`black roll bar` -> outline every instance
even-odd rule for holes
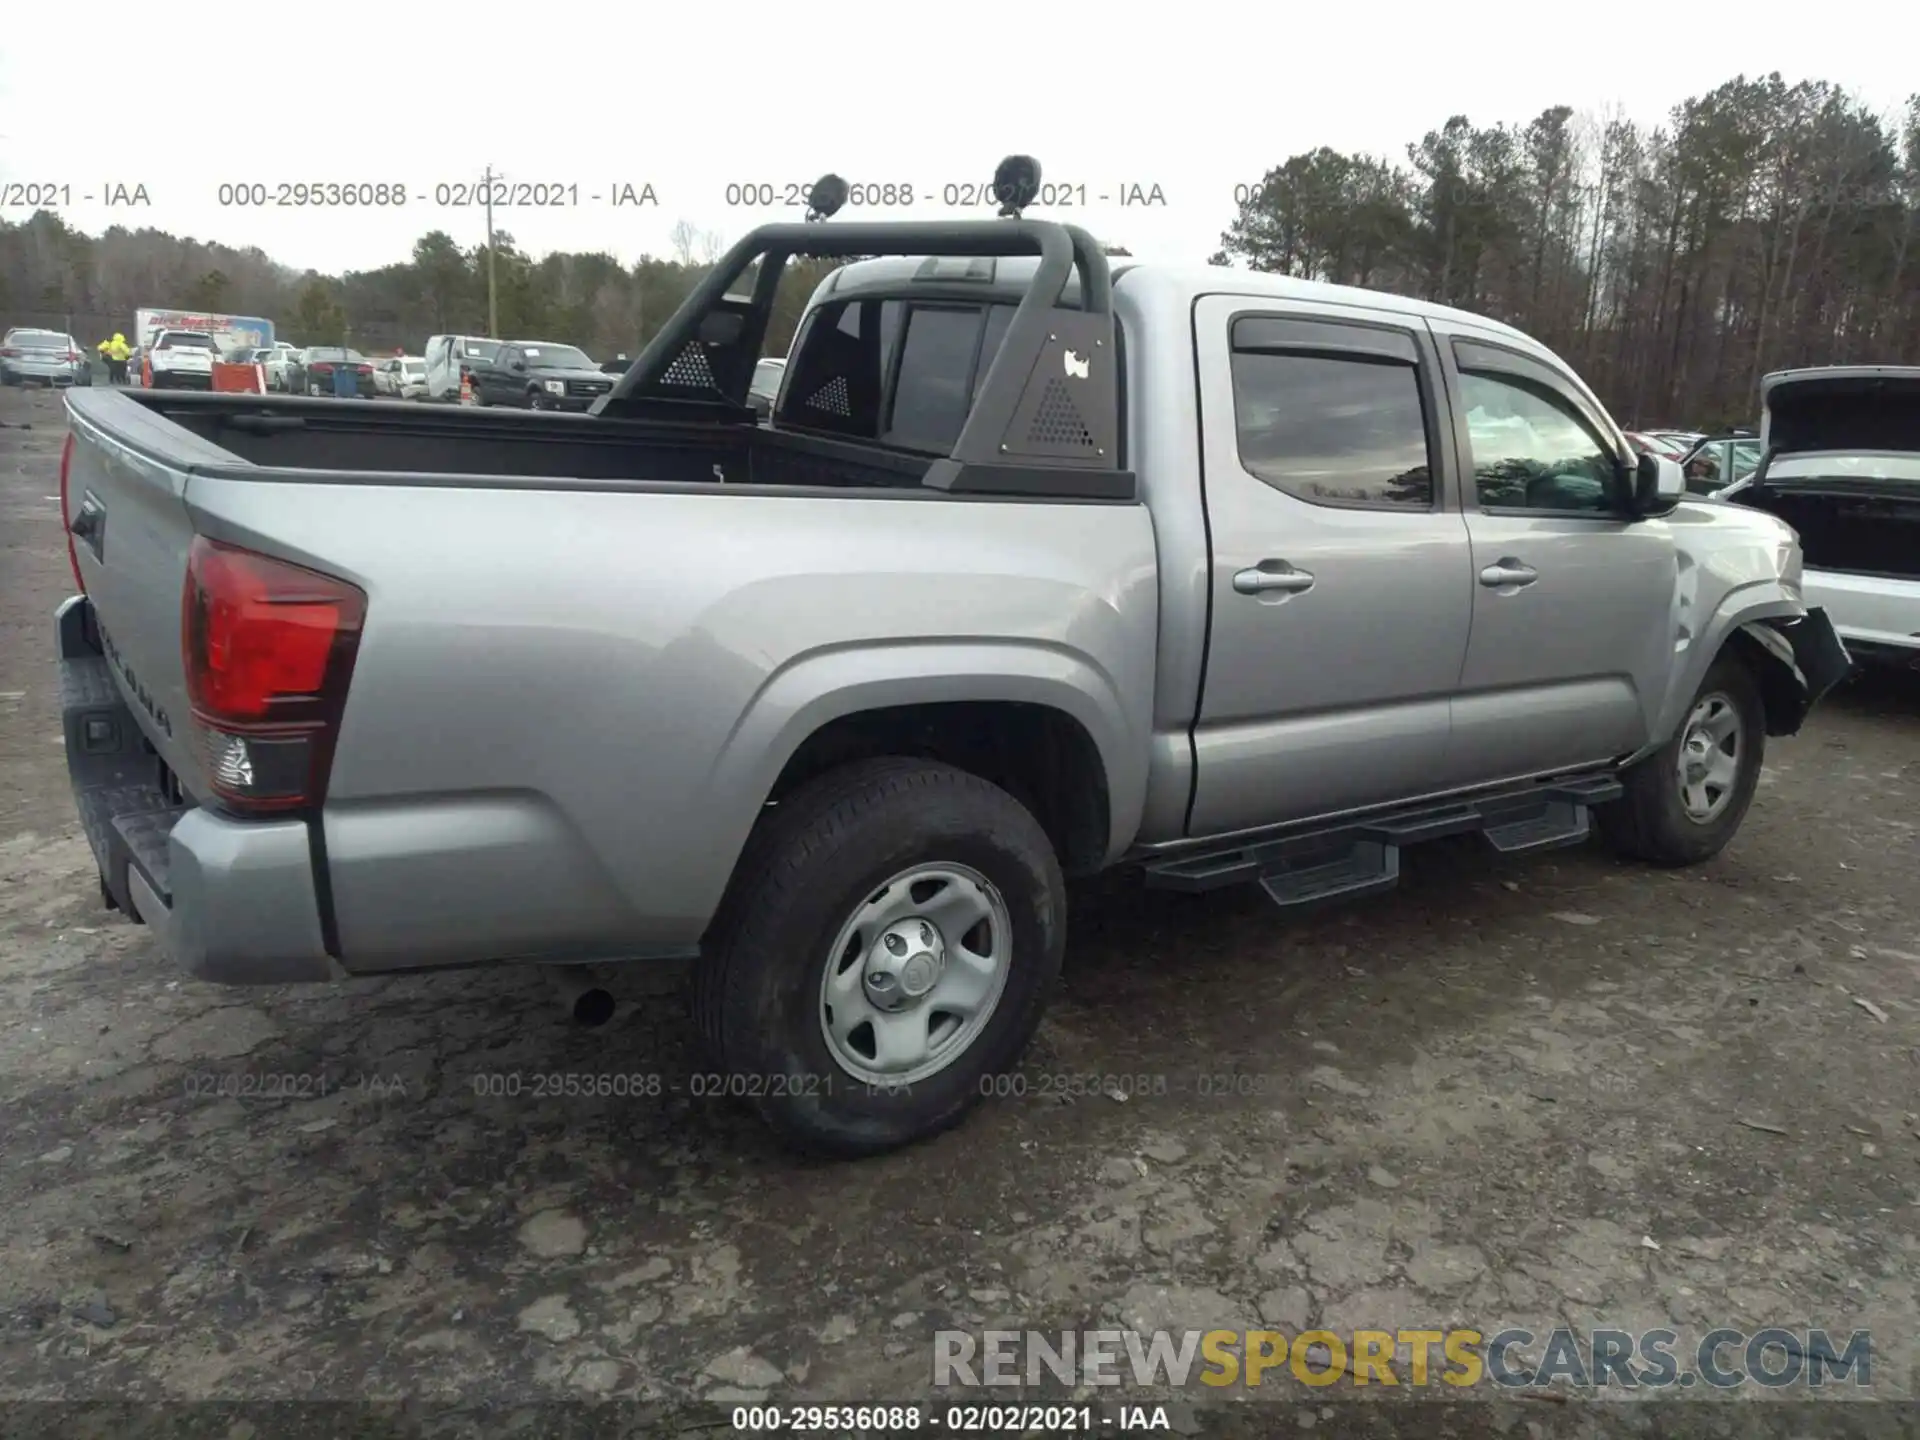
[[[852,259],[882,256],[1010,257],[1036,254],[1041,261],[1017,308],[950,457],[961,466],[1005,463],[1003,438],[1013,420],[1040,352],[1054,337],[1054,311],[1071,275],[1078,273],[1081,314],[1093,318],[1112,352],[1112,281],[1106,255],[1098,242],[1081,227],[1043,220],[1001,219],[981,221],[822,223],[782,223],[759,226],[733,245],[698,283],[664,327],[651,339],[596,411],[654,391],[678,359],[703,336],[705,322],[729,297],[729,291],[757,260],[762,264],[738,339],[759,353],[780,275],[793,256]]]

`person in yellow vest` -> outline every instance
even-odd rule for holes
[[[110,382],[116,385],[127,384],[130,349],[123,334],[116,332],[110,340],[102,342],[100,350],[107,364]]]

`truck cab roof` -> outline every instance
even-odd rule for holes
[[[1158,264],[1129,259],[1115,262],[1109,269],[1117,292],[1123,288],[1139,296],[1150,288],[1158,299],[1183,293],[1187,298],[1227,291],[1289,300],[1361,306],[1422,318],[1443,319],[1470,324],[1518,347],[1545,354],[1543,347],[1525,333],[1485,316],[1407,296],[1232,267]],[[990,303],[1018,303],[1041,264],[1037,257],[892,257],[855,261],[837,268],[818,285],[808,308],[826,302],[882,295],[895,298],[924,293],[930,298],[973,298]],[[1062,303],[1070,308],[1079,307],[1078,273],[1071,275],[1062,293]]]

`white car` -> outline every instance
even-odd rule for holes
[[[300,352],[298,347],[284,341],[276,341],[268,352],[262,355],[261,362],[265,371],[266,384],[269,391],[287,391],[289,368]]]
[[[373,375],[375,394],[400,399],[421,399],[426,395],[426,365],[423,357],[405,356],[393,356],[376,362]]]
[[[216,339],[208,333],[180,330],[162,330],[154,338],[146,359],[149,384],[155,389],[195,389],[211,391],[213,384],[213,365],[220,357]]]
[[[1803,596],[1807,605],[1823,607],[1850,653],[1860,662],[1920,668],[1920,367],[1851,366],[1790,370],[1768,375],[1763,382],[1762,458],[1754,473],[1718,493],[1716,499],[1769,511],[1798,530],[1803,553]]]

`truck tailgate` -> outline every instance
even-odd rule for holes
[[[92,515],[73,545],[113,679],[144,734],[189,792],[194,793],[203,768],[193,747],[181,636],[182,593],[193,529],[184,498],[189,471],[195,464],[236,464],[234,457],[111,390],[70,392],[68,407],[73,446],[67,473],[68,516]]]

